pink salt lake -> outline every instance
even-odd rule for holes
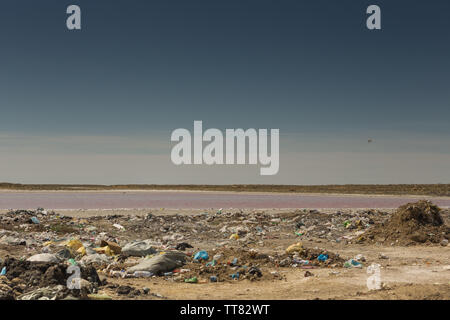
[[[148,208],[188,209],[223,208],[261,209],[267,208],[395,208],[406,203],[428,198],[441,207],[450,207],[450,197],[404,196],[331,195],[305,194],[243,193],[221,192],[146,191],[82,192],[75,191],[67,192],[0,192],[0,209],[34,209],[41,207],[48,209],[83,209]]]

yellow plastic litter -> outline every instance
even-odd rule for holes
[[[77,253],[82,255],[82,256],[86,255],[86,248],[83,246],[81,247],[76,250]]]
[[[234,240],[232,239],[237,240],[239,239],[239,235],[237,234],[233,234],[230,236],[230,240]]]
[[[298,243],[290,245],[286,250],[286,253],[289,254],[297,252],[302,252],[303,250],[303,246],[302,242],[298,242]]]
[[[78,250],[79,248],[83,246],[83,245],[80,240],[76,239],[71,239],[73,240],[68,241],[66,245],[68,248],[74,251]]]
[[[114,254],[110,247],[109,246],[105,246],[105,247],[94,248],[94,249],[97,253],[109,255],[107,256],[114,256]]]
[[[44,243],[43,246],[49,246],[54,244],[54,242],[52,241],[48,241]]]

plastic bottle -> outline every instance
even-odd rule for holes
[[[110,276],[115,277],[120,277],[125,278],[126,276],[126,272],[122,271],[111,271],[110,274]]]
[[[134,277],[141,278],[152,277],[153,275],[153,273],[148,271],[135,271],[133,275]]]

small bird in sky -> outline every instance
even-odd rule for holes
[[[368,140],[368,143],[372,143],[373,141],[370,137]]]

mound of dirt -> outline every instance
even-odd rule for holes
[[[372,229],[368,230],[363,236],[361,240],[371,242],[392,243],[400,245],[407,245],[425,243],[438,243],[450,237],[450,228],[444,224],[444,220],[441,214],[441,209],[429,201],[423,200],[414,203],[409,203],[400,207],[394,212],[389,220],[383,223],[375,225]]]
[[[47,263],[39,263],[14,259],[15,258],[7,258],[4,262],[0,264],[1,268],[6,267],[7,272],[6,273],[5,280],[12,281],[14,284],[13,289],[22,293],[29,292],[38,288],[50,287],[59,285],[66,286],[68,277],[71,275],[67,273],[67,266],[63,264]],[[102,285],[96,270],[92,267],[80,267],[80,277],[83,279],[96,286]],[[61,297],[70,293],[74,295],[79,295],[80,293],[76,290],[69,291],[68,289],[61,293]]]

